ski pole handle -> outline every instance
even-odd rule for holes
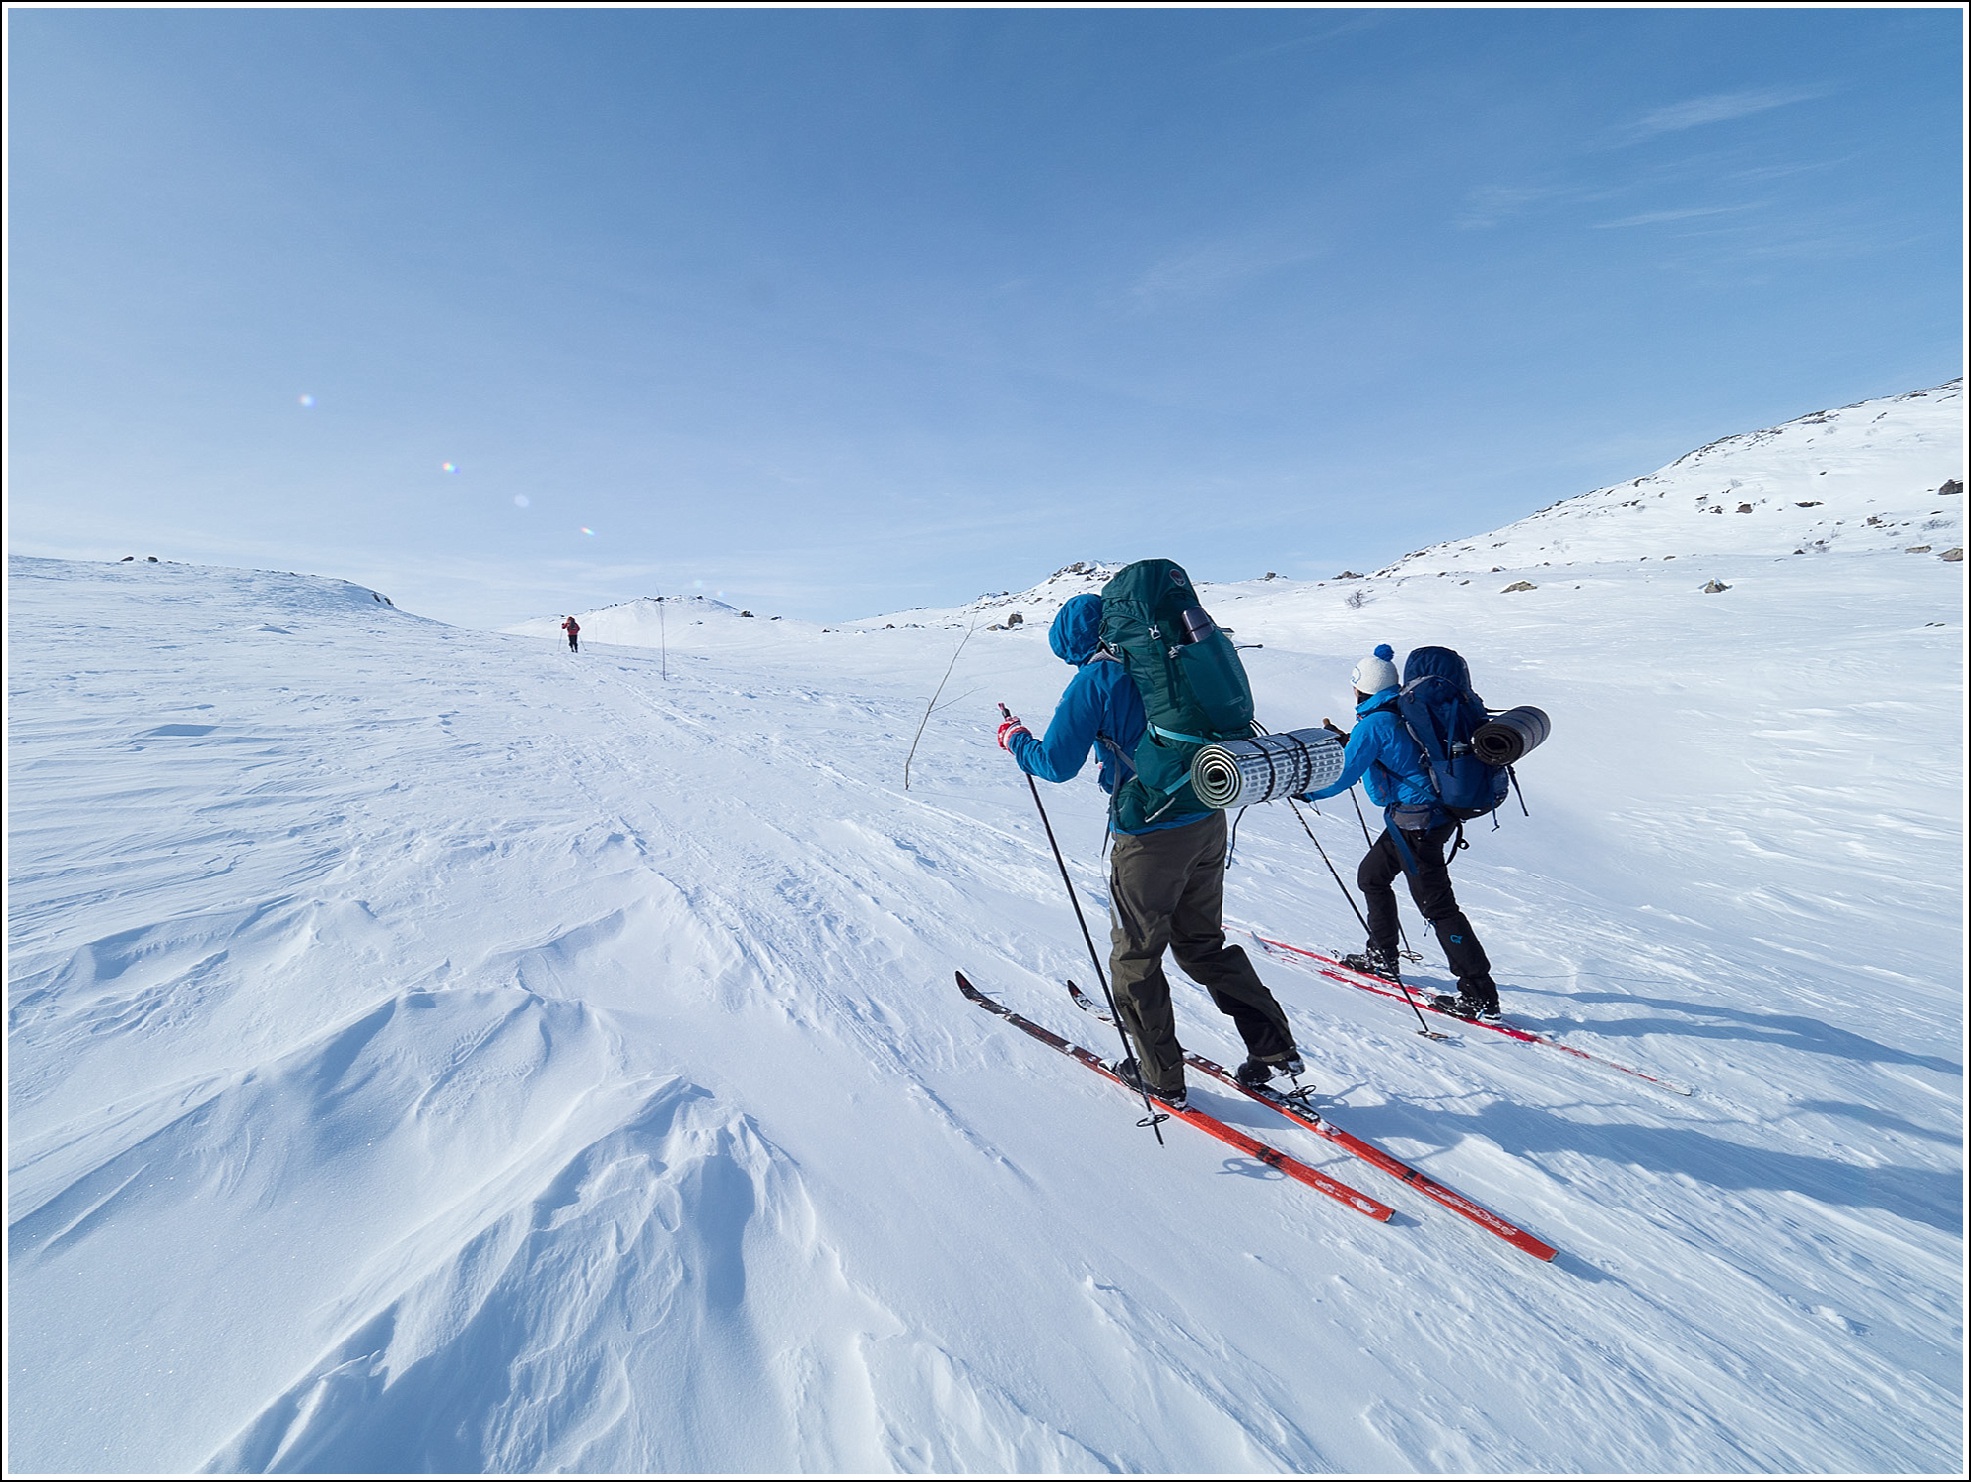
[[[997,740],[1002,749],[1011,750],[1010,736],[1022,734],[1031,735],[1019,717],[1012,715],[1005,704],[1001,701],[998,706],[1002,717],[997,733]]]

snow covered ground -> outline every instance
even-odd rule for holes
[[[1111,1040],[1059,987],[1088,963],[1025,784],[991,740],[997,699],[1042,724],[1068,673],[1045,648],[1046,618],[1101,574],[1070,570],[1029,593],[830,628],[698,602],[644,604],[588,615],[574,656],[546,618],[522,635],[456,630],[325,579],[181,565],[9,562],[9,1468],[19,1471],[241,1470],[1958,1472],[1963,1447],[1963,595],[1962,538],[1963,404],[1956,384],[1722,442],[1648,477],[1350,580],[1208,586],[1275,730],[1343,717],[1349,664],[1375,642],[1459,646],[1489,702],[1545,707],[1555,736],[1520,769],[1532,814],[1478,830],[1456,873],[1519,1023],[1697,1088],[1690,1097],[1492,1033],[1427,1042],[1401,1007],[1267,959],[1330,1115],[1560,1247],[1541,1265],[1257,1105],[1198,1087],[1200,1105],[1399,1208],[1378,1225],[1176,1124],[1160,1149],[1119,1092],[961,1000],[954,967],[1019,1011],[1106,1052]],[[1264,807],[1243,817],[1227,897],[1237,920],[1316,947],[1355,943],[1352,915],[1290,813]],[[1089,780],[1041,791],[1095,916],[1104,904],[1101,798]],[[1199,989],[1174,980],[1187,1044],[1229,1060],[1237,1042]],[[1345,875],[1362,847],[1352,810],[1330,806],[1314,827]],[[905,754],[967,624],[972,631],[902,787]],[[1425,986],[1446,981],[1408,906]]]

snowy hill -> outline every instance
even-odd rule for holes
[[[783,621],[696,594],[645,598],[575,614],[583,641],[655,649],[677,641],[689,647],[718,646],[747,637],[735,623],[749,620]],[[857,632],[936,625],[994,630],[1025,625],[1043,629],[1067,599],[1081,592],[1098,592],[1120,568],[1119,564],[1077,561],[1022,592],[986,594],[957,609],[917,609],[847,622],[826,631]],[[532,619],[501,630],[519,636],[563,638],[559,616]],[[818,626],[794,621],[790,630],[813,634]]]
[[[1948,480],[1963,478],[1965,410],[1961,378],[1939,387],[1810,414],[1778,427],[1720,439],[1643,478],[1564,501],[1492,533],[1412,553],[1379,574],[1552,566],[1588,561],[1642,561],[1708,556],[1805,555],[1828,551],[1897,551],[1920,555],[1963,546],[1962,500],[1943,493]]]
[[[733,625],[758,621],[782,622],[778,616],[766,617],[699,594],[641,598],[575,614],[584,641],[660,649],[671,638],[699,643],[740,635]],[[530,620],[501,630],[519,636],[546,637],[565,641],[558,615]],[[686,631],[693,628],[711,631],[696,633]]]
[[[957,610],[953,618],[962,618],[968,625],[975,620],[981,625],[1018,626],[1022,623],[1044,629],[1063,605],[1074,596],[1090,592],[1099,593],[1124,563],[1082,560],[1071,563],[1021,593],[986,594]],[[918,620],[943,614],[922,612],[900,615]],[[1012,622],[1016,613],[1020,621]]]
[[[1543,1265],[1264,1108],[1200,1085],[1198,1104],[1398,1209],[1381,1225],[1179,1125],[1157,1146],[1126,1097],[958,997],[954,967],[1025,1015],[1105,1052],[1111,1043],[1060,988],[1089,965],[1025,783],[992,743],[996,699],[1043,721],[1068,674],[1045,648],[1045,617],[1101,574],[1069,569],[1028,592],[832,629],[667,600],[662,661],[641,603],[583,616],[585,642],[447,628],[321,579],[176,565],[9,561],[9,1467],[24,1471],[1959,1471],[1963,1457],[1963,565],[1942,560],[1961,522],[1962,409],[1944,388],[1789,424],[1358,581],[1222,583],[1207,595],[1244,644],[1263,719],[1281,730],[1343,713],[1349,664],[1374,642],[1458,644],[1492,703],[1539,703],[1557,730],[1521,770],[1532,814],[1477,831],[1456,872],[1516,1023],[1695,1089],[1680,1097],[1596,1063],[1475,1030],[1428,1042],[1402,1007],[1268,958],[1327,1115],[1560,1247]],[[1249,811],[1226,886],[1233,917],[1311,947],[1353,943],[1360,930],[1291,814]],[[1098,931],[1104,900],[1101,798],[1088,780],[1041,791]],[[1222,1061],[1237,1045],[1202,991],[1173,976],[1186,1044]],[[1310,820],[1344,876],[1362,844],[1350,809]],[[903,759],[961,632],[978,621],[902,786]]]

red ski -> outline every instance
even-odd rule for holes
[[[1217,1063],[1191,1052],[1185,1052],[1185,1065],[1269,1106],[1298,1125],[1342,1147],[1503,1240],[1542,1261],[1551,1261],[1558,1255],[1555,1248],[1488,1209],[1380,1149],[1331,1124],[1317,1112],[1297,1100],[1269,1089],[1244,1086],[1235,1076]],[[1079,1006],[1105,1021],[1112,1022],[1106,1008],[1089,999],[1071,980],[1067,988]]]
[[[1388,1221],[1394,1209],[1271,1146],[1252,1138],[1194,1107],[1181,1110],[1156,1104],[1164,1113],[1210,1135],[1251,1157],[1377,1221]],[[1095,1053],[1070,1042],[1001,1005],[975,988],[961,972],[955,975],[959,990],[971,1002],[1001,1017],[1034,1038],[1083,1065],[1117,1085],[1130,1089]]]
[[[1677,1094],[1687,1096],[1694,1094],[1691,1088],[1583,1050],[1553,1038],[1500,1021],[1472,1019],[1443,1010],[1425,996],[1407,996],[1383,980],[1356,970],[1335,958],[1290,943],[1264,937],[1255,931],[1250,935],[1271,955],[1291,954],[1322,975],[1348,986],[1408,1003],[1475,1028],[1489,1030],[1518,1041],[1547,1045],[1582,1060],[1637,1077]]]

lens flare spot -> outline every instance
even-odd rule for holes
[[[454,462],[446,461],[440,465],[441,471],[447,474],[453,474],[457,472],[457,466]]]
[[[303,393],[297,397],[298,405],[304,408],[311,408],[315,406],[316,402],[316,398],[311,394]]]
[[[531,502],[527,495],[522,494],[514,495],[513,502],[517,507],[524,509],[530,507]]]
[[[585,526],[580,527],[580,533],[586,536],[593,536],[595,532],[592,528]]]

